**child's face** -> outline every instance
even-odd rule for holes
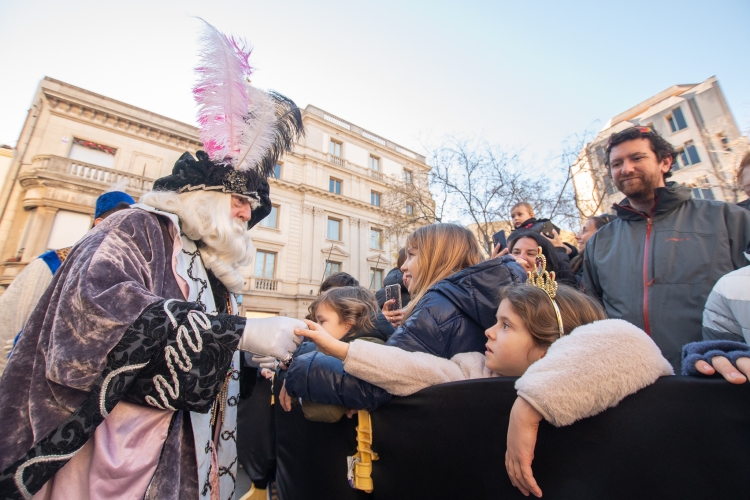
[[[497,323],[485,332],[488,341],[486,345],[486,367],[502,376],[522,376],[532,363],[543,357],[545,350],[536,346],[533,342],[532,337],[521,318],[516,314],[508,300],[503,300],[498,308],[497,317]]]
[[[407,257],[404,263],[400,269],[403,274],[403,282],[405,287],[409,290],[414,281],[419,274],[419,270],[417,254],[417,249],[412,247],[406,249]]]
[[[338,340],[344,337],[348,333],[352,326],[352,324],[343,322],[338,314],[325,303],[320,303],[315,310],[315,321],[329,333],[333,337]]]
[[[521,206],[514,208],[511,212],[511,216],[514,227],[517,228],[524,222],[532,217],[527,208]]]

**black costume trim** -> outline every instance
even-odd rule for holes
[[[121,399],[143,405],[152,400],[160,401],[161,397],[154,382],[157,376],[171,381],[175,372],[179,382],[177,398],[169,398],[170,405],[176,409],[204,413],[208,411],[222,387],[235,350],[244,329],[245,318],[223,314],[206,317],[199,304],[174,301],[159,301],[146,309],[136,321],[128,328],[120,341],[108,354],[106,367],[82,404],[66,421],[0,474],[0,498],[18,500],[30,498],[73,457],[91,437],[99,425]],[[178,346],[186,331],[201,322],[190,321],[190,314],[200,314],[208,320],[207,328],[198,328],[202,348],[196,351]],[[188,355],[190,368],[186,370],[179,368],[169,371],[169,347]]]

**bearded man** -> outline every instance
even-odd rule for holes
[[[647,332],[679,374],[680,367],[682,345],[701,340],[703,307],[716,281],[729,272],[748,265],[743,253],[750,239],[750,212],[736,206],[716,201],[692,199],[692,189],[666,180],[670,175],[677,153],[673,146],[650,127],[635,126],[613,134],[608,141],[605,159],[616,186],[627,198],[612,207],[619,217],[597,231],[585,245],[583,289],[601,300],[609,317],[624,319]]]
[[[242,172],[214,163],[200,150],[196,160],[187,152],[177,161],[172,175],[155,181],[155,191],[143,195],[141,204],[113,215],[93,229],[72,249],[29,319],[0,381],[0,418],[4,431],[0,436],[0,498],[135,498],[160,499],[212,498],[231,499],[234,493],[236,412],[240,350],[287,359],[300,340],[291,332],[303,323],[290,318],[248,320],[239,316],[234,293],[241,291],[243,280],[238,268],[249,263],[253,251],[247,230],[271,212],[268,182],[253,171]]]

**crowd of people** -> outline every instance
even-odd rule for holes
[[[422,226],[407,236],[396,267],[385,278],[400,300],[382,290],[374,294],[344,272],[326,278],[304,321],[283,317],[251,319],[240,316],[237,300],[244,281],[240,270],[254,255],[249,230],[272,212],[268,180],[277,159],[303,132],[300,112],[290,99],[251,87],[245,47],[207,26],[201,82],[194,92],[202,110],[204,152],[185,153],[137,204],[125,194],[105,194],[96,205],[96,224],[72,249],[43,256],[5,292],[3,315],[18,316],[3,333],[10,352],[0,383],[0,497],[46,499],[89,498],[231,498],[236,488],[237,461],[265,436],[262,453],[273,454],[272,420],[257,418],[243,405],[268,379],[281,384],[278,402],[287,412],[301,410],[311,421],[334,422],[359,410],[375,411],[395,396],[407,396],[429,386],[454,381],[504,376],[518,378],[504,454],[508,478],[524,494],[542,496],[531,467],[540,420],[560,427],[601,412],[664,376],[682,373],[698,376],[720,374],[733,383],[745,383],[750,375],[750,266],[750,212],[747,205],[692,199],[690,189],[667,181],[677,153],[671,145],[649,127],[632,127],[610,136],[605,161],[624,200],[613,207],[615,214],[591,217],[577,236],[578,248],[562,242],[559,229],[548,220],[535,218],[531,204],[522,201],[512,209],[513,233],[486,259],[474,234],[460,225],[444,223]],[[215,121],[217,102],[233,102],[245,107],[222,116],[240,116],[238,138],[263,131],[270,140],[257,150],[233,143],[224,119]],[[218,54],[234,60],[232,87],[213,80],[228,69],[214,67]],[[741,160],[738,179],[750,196],[750,153]],[[259,100],[270,106],[276,119],[257,122],[258,110],[247,106]],[[207,101],[208,95],[232,90],[240,99]],[[268,486],[267,477],[255,484],[258,491]]]

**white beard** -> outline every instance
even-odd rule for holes
[[[253,252],[252,241],[247,228],[247,223],[231,217],[231,194],[200,190],[181,194],[171,192],[150,192],[143,195],[140,201],[150,206],[176,214],[180,220],[181,228],[185,235],[195,241],[200,241],[204,244],[199,246],[203,263],[227,288],[231,292],[240,292],[244,284],[244,279],[238,268],[250,264]]]

